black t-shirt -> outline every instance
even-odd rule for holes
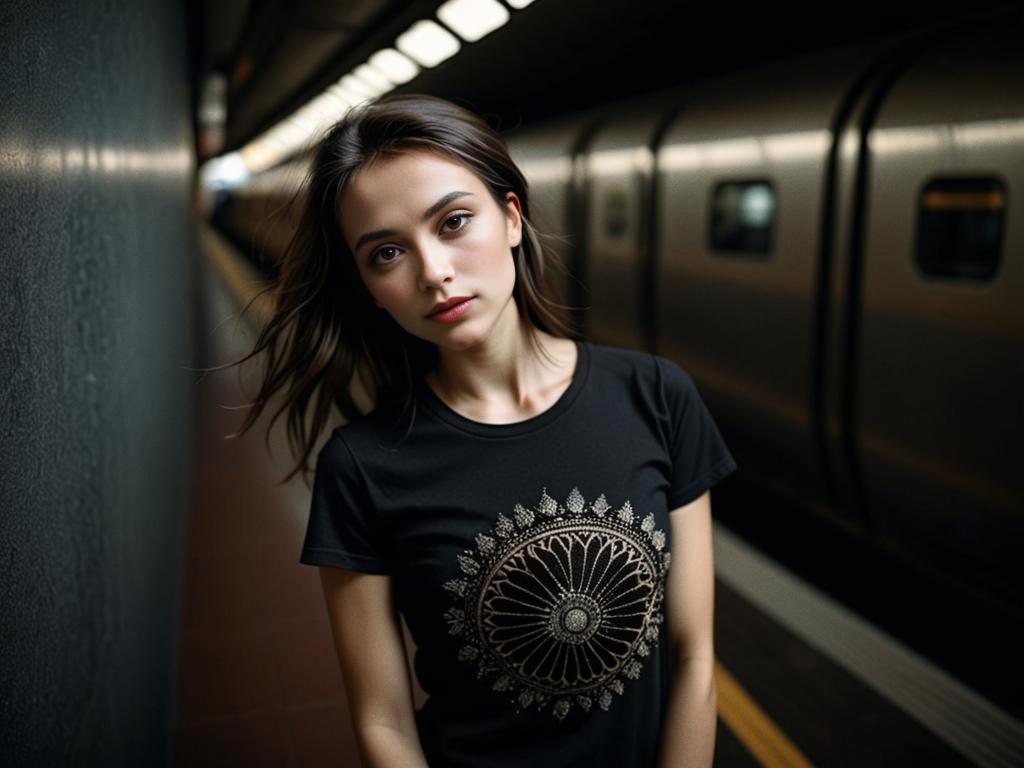
[[[415,713],[421,741],[432,768],[523,766],[651,767],[655,763],[669,687],[668,641],[665,620],[665,577],[671,562],[668,512],[694,500],[737,467],[690,376],[676,363],[655,354],[577,341],[578,360],[571,384],[550,409],[518,423],[486,425],[452,411],[422,380],[417,387],[417,412],[409,435],[407,419],[395,430],[395,413],[384,405],[335,430],[318,455],[309,523],[301,556],[302,563],[392,575],[397,603],[418,646],[413,665],[429,700]]]

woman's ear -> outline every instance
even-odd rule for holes
[[[506,195],[506,211],[507,229],[509,246],[513,248],[520,244],[522,237],[522,214],[520,201],[514,192],[509,191]]]

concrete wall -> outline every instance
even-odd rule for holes
[[[189,191],[193,172],[185,4],[168,0],[112,0],[108,2],[7,0],[0,15],[0,446],[0,759],[4,765],[167,765],[168,735],[174,710],[183,525],[192,424],[193,356],[194,230]]]

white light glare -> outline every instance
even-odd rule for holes
[[[405,55],[391,48],[386,48],[372,55],[368,61],[369,66],[379,71],[392,82],[398,85],[403,84],[413,79],[419,73],[419,67]]]
[[[202,185],[209,189],[230,189],[245,183],[250,177],[249,171],[242,157],[236,151],[206,162],[200,170],[200,178]]]
[[[522,9],[530,5],[534,0],[506,0],[510,6],[518,10]]]
[[[495,0],[448,0],[437,9],[437,16],[450,28],[468,42],[475,42],[507,22],[510,17],[509,11]]]
[[[414,24],[395,41],[398,49],[413,59],[423,67],[433,67],[454,55],[461,47],[456,37],[434,22],[427,20],[421,20]]]

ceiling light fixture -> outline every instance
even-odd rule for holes
[[[368,65],[380,72],[392,82],[399,86],[411,80],[419,73],[420,69],[411,59],[393,48],[386,48],[370,56],[368,60]]]
[[[422,20],[415,23],[404,33],[397,38],[396,47],[423,67],[433,67],[452,56],[459,50],[461,46],[456,37],[432,20]]]
[[[445,25],[454,31],[467,42],[476,42],[508,21],[510,17],[508,10],[496,0],[448,0],[437,9],[437,15]]]

